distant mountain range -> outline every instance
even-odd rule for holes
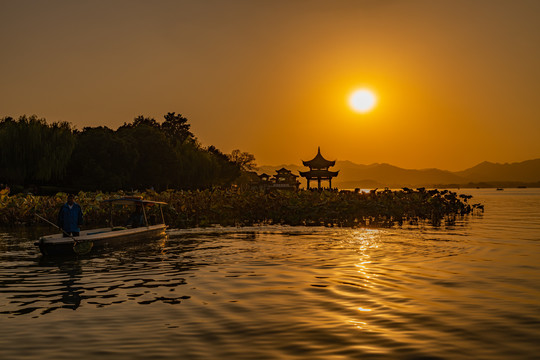
[[[514,187],[519,186],[540,187],[540,158],[521,162],[502,164],[498,163],[484,162],[463,171],[454,172],[437,169],[405,169],[383,163],[377,163],[369,165],[356,164],[349,161],[337,161],[335,166],[330,169],[334,171],[339,170],[339,176],[333,179],[332,186],[340,189],[369,188],[429,187]],[[276,170],[283,167],[290,170],[297,175],[299,170],[304,171],[308,169],[303,166],[290,164],[275,166],[261,166],[258,171],[259,174],[264,173],[274,175]],[[304,178],[299,178],[303,185],[307,185]]]

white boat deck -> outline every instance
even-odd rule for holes
[[[166,226],[163,224],[159,224],[146,227],[146,226],[134,228],[101,228],[82,231],[80,232],[80,236],[74,237],[74,239],[78,242],[105,240],[113,239],[117,237],[121,237],[133,235],[143,234],[147,232],[151,232],[162,229],[165,230]],[[71,237],[64,237],[62,233],[44,236],[40,239],[44,244],[57,245],[68,243],[73,243],[73,238]]]

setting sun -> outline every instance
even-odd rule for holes
[[[375,107],[377,100],[375,94],[371,90],[367,89],[358,89],[351,94],[349,98],[349,104],[352,109],[356,112],[361,113],[365,113],[371,111]]]

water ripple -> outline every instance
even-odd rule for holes
[[[299,228],[274,226],[172,230],[166,240],[85,257],[61,260],[41,257],[32,244],[33,237],[23,233],[0,233],[0,357],[8,359],[71,359],[75,353],[78,358],[129,359],[223,358],[246,359],[386,359],[487,359],[532,358],[539,352],[540,322],[540,194],[524,197],[478,191],[479,200],[487,205],[484,216],[459,219],[455,225],[441,228],[428,227],[380,229]]]

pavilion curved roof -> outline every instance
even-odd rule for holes
[[[299,171],[300,175],[308,179],[314,179],[318,178],[325,179],[330,179],[333,177],[337,177],[339,172],[339,170],[334,172],[333,171],[325,170],[311,170],[309,171],[304,171],[306,172]]]
[[[326,159],[322,156],[320,151],[320,147],[318,147],[318,152],[316,156],[311,160],[307,161],[302,161],[304,165],[309,167],[312,169],[321,169],[330,167],[335,165],[335,161],[330,161]]]
[[[287,169],[283,167],[280,169],[275,171],[279,174],[281,174],[292,173],[290,172],[292,171]]]

